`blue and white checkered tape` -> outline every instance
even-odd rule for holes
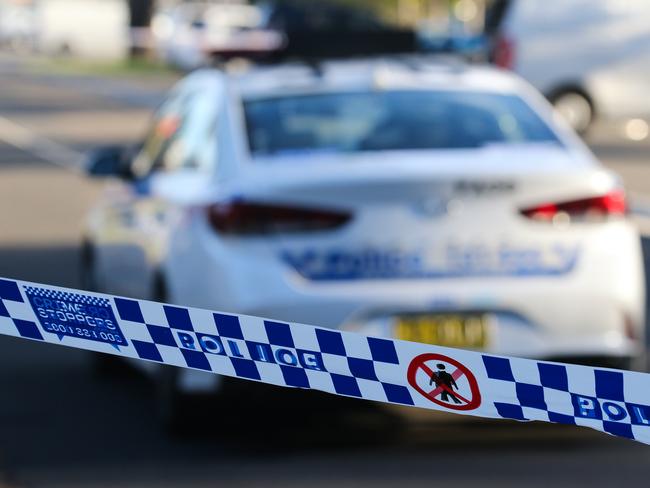
[[[314,389],[345,396],[485,417],[543,421],[584,426],[650,444],[650,374],[495,356],[483,353],[362,335],[299,324],[278,322],[250,316],[229,314],[5,279],[0,279],[0,334],[65,345],[71,347],[200,370],[282,386]]]

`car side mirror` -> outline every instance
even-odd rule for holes
[[[87,174],[92,177],[115,177],[125,179],[132,179],[133,175],[131,174],[129,161],[132,151],[125,147],[119,146],[105,146],[93,150],[89,152],[85,159],[84,166]]]

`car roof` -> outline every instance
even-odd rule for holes
[[[448,57],[416,55],[329,61],[321,61],[317,63],[296,62],[265,66],[256,66],[243,71],[227,72],[227,80],[239,93],[243,99],[316,92],[359,91],[389,89],[447,89],[481,91],[500,93],[512,93],[521,90],[521,81],[511,73],[485,65],[470,65],[457,58]]]

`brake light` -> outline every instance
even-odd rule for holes
[[[569,217],[571,219],[596,220],[601,220],[611,216],[621,216],[626,214],[627,210],[627,204],[625,194],[622,190],[616,190],[601,196],[559,203],[548,203],[521,210],[520,213],[529,218],[540,221],[552,221],[561,216]]]
[[[350,220],[351,216],[345,212],[334,210],[303,208],[289,206],[238,201],[223,203],[218,203],[208,207],[207,212],[208,220],[214,229],[224,234],[253,235],[259,235],[279,233],[306,232],[328,230],[342,226]]]
[[[515,41],[502,34],[496,38],[493,54],[493,61],[495,65],[505,69],[513,70],[515,62]]]

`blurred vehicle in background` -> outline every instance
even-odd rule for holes
[[[626,219],[626,203],[619,179],[600,165],[569,128],[554,120],[552,109],[527,83],[503,71],[417,57],[401,57],[259,67],[238,76],[215,70],[199,70],[179,83],[157,112],[141,149],[131,156],[114,147],[97,153],[89,162],[91,174],[121,176],[89,218],[84,246],[86,286],[103,292],[168,301],[193,306],[359,331],[371,335],[482,350],[492,353],[628,367],[643,353],[644,285],[640,241],[635,227]],[[184,393],[218,390],[219,377],[190,370],[158,369],[156,364],[137,362],[138,366],[157,373],[165,413],[173,417]]]
[[[129,28],[129,14],[127,2],[123,0],[39,0],[35,5],[36,27],[35,48],[41,53],[47,55],[65,55],[97,59],[112,60],[126,59],[131,46]]]
[[[35,22],[36,16],[33,2],[12,0],[14,1],[5,0],[0,2],[0,46],[11,50],[20,52],[31,51],[34,47],[34,41],[36,30]]]
[[[347,57],[378,53],[407,53],[416,51],[418,47],[415,33],[411,30],[398,28],[385,24],[366,10],[320,1],[305,2],[292,0],[266,2],[255,5],[208,3],[193,3],[181,4],[169,10],[161,12],[154,17],[152,28],[162,58],[180,68],[190,70],[214,61],[226,61],[233,58],[243,58],[266,62],[295,58],[320,58],[324,56]]]
[[[237,55],[242,53],[257,52],[263,53],[280,49],[283,45],[284,39],[281,33],[263,28],[262,24],[264,16],[263,10],[257,6],[233,3],[184,3],[156,14],[152,21],[152,30],[157,49],[161,58],[172,65],[187,70],[194,69],[207,63],[215,53],[231,53]]]
[[[647,93],[650,82],[650,3],[646,0],[571,0],[552,2],[541,0],[495,0],[487,14],[486,31],[492,40],[492,59],[497,65],[514,70],[545,94],[575,130],[584,134],[597,116],[609,119],[650,118],[650,98]]]
[[[286,39],[285,45],[270,60],[290,59],[294,58],[319,60],[325,57],[343,58],[378,54],[412,53],[418,50],[417,38],[413,29],[404,29],[386,23],[367,10],[320,0],[311,1],[307,3],[300,0],[283,0],[266,4],[266,24],[269,28],[283,33]]]

